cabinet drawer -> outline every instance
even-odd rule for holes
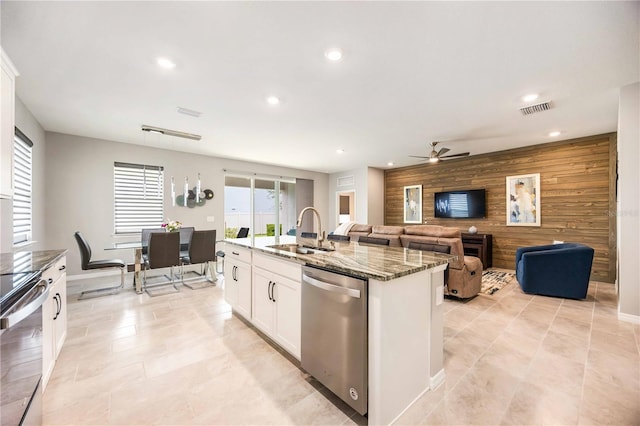
[[[54,283],[66,272],[66,256],[63,256],[51,266],[44,271],[42,275],[42,278],[49,281],[50,285]]]
[[[230,244],[227,244],[225,250],[225,255],[230,259],[232,259],[251,264],[251,250],[249,249]]]
[[[284,260],[277,259],[269,255],[264,255],[256,253],[254,256],[253,265],[268,271],[285,277],[300,283],[301,279],[301,265],[297,263]]]

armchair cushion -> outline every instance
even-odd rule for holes
[[[594,253],[593,248],[577,243],[558,244],[518,248],[516,252],[516,277],[524,293],[576,299],[586,299]]]

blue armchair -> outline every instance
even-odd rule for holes
[[[565,243],[549,245],[518,248],[516,252],[516,277],[524,293],[575,299],[582,299],[586,298],[594,253],[593,248],[577,243]]]

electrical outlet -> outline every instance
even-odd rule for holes
[[[207,222],[213,222],[215,221],[215,217],[213,216],[207,216],[206,219]]]

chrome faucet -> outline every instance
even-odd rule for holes
[[[305,207],[300,213],[297,220],[296,225],[297,229],[296,230],[296,242],[302,241],[300,229],[301,228],[304,214],[308,211],[312,211],[317,218],[318,224],[318,231],[316,234],[315,243],[315,247],[321,247],[324,240],[325,236],[324,232],[322,231],[320,214],[314,207]]]

